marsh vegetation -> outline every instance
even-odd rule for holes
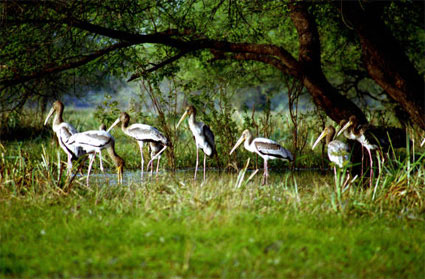
[[[73,179],[66,176],[66,155],[59,149],[49,128],[40,128],[42,132],[28,141],[4,141],[1,147],[0,192],[1,221],[0,226],[0,273],[7,278],[116,276],[121,277],[193,277],[248,278],[327,277],[379,278],[390,277],[419,278],[424,275],[423,263],[425,234],[424,223],[425,174],[423,149],[398,150],[389,155],[389,160],[380,166],[381,172],[374,179],[374,188],[359,180],[342,187],[343,177],[335,178],[321,152],[314,152],[306,148],[298,157],[297,170],[292,170],[289,164],[274,162],[268,185],[261,186],[261,171],[248,182],[248,177],[256,168],[256,156],[240,150],[235,157],[227,157],[223,150],[221,159],[228,168],[219,171],[211,159],[205,184],[201,179],[193,180],[195,148],[188,129],[183,129],[174,145],[175,163],[169,163],[169,156],[163,156],[159,176],[146,176],[141,183],[139,173],[140,158],[136,144],[118,130],[115,134],[117,151],[126,161],[123,184],[117,184],[112,162],[104,155],[106,174],[100,173],[97,160],[89,188],[85,183],[86,161],[74,162]],[[91,116],[95,111],[78,112],[66,116],[81,129],[98,126],[99,120]],[[316,128],[317,132],[306,135],[308,148],[321,130]],[[270,128],[270,137],[277,137],[283,130]],[[247,157],[251,161],[246,174],[240,183]],[[30,125],[38,126],[34,120],[26,119]],[[284,126],[281,120],[276,119],[279,126]],[[149,122],[156,118],[144,118]],[[77,169],[82,166],[82,175]]]

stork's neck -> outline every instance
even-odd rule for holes
[[[108,154],[109,154],[111,158],[114,162],[117,167],[123,164],[123,159],[116,153],[115,148],[114,142],[107,148]]]
[[[254,139],[252,135],[250,134],[245,140],[244,144],[244,148],[249,151],[252,152],[254,152],[254,147],[252,146],[253,140]]]
[[[121,123],[121,130],[123,130],[123,132],[127,131],[128,126],[128,122],[131,122],[127,119],[129,118],[124,118],[123,122],[122,120]]]
[[[326,136],[326,144],[328,144],[334,139],[335,131],[333,131],[329,132]]]
[[[189,126],[191,130],[195,127],[196,123],[196,118],[195,120],[196,114],[195,112],[194,112],[190,114],[188,120]]]
[[[121,127],[122,131],[126,132],[125,131],[127,130],[128,126],[128,121],[124,121],[121,123]]]
[[[56,109],[55,116],[53,121],[53,125],[56,126],[60,125],[63,121],[62,115],[63,113],[63,109],[61,106],[57,111]]]

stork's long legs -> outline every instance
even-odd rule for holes
[[[153,175],[154,161],[155,157],[153,158],[149,161],[149,162],[147,166],[147,171],[149,171],[149,165],[151,168],[151,172],[150,170],[151,176]],[[162,157],[158,156],[157,160],[156,175],[158,174],[159,168],[160,158]]]
[[[147,171],[149,171],[149,164],[151,168],[151,169],[150,173],[152,177],[153,173],[154,164],[152,160],[148,163],[147,167]]]
[[[264,159],[264,171],[262,185],[267,184],[268,182],[268,167],[267,160]]]
[[[103,174],[104,172],[104,171],[102,159],[102,155],[101,150],[99,153],[98,151],[99,157],[100,168],[102,172]]]
[[[362,157],[361,170],[361,177],[363,177],[363,169],[364,155],[364,146],[362,145],[361,149],[362,153]]]
[[[197,152],[195,169],[194,180],[196,180],[197,171],[198,167],[199,155],[199,149],[200,148],[196,147]]]
[[[206,175],[206,155],[204,152],[204,159],[203,164],[204,162],[203,167],[204,167],[203,170],[203,181],[205,181]]]
[[[94,162],[95,157],[95,153],[91,153],[93,154],[89,154],[89,160],[90,158],[88,169],[87,179],[86,181],[88,187],[89,185],[89,178],[93,162]]]
[[[71,162],[72,155],[68,153],[67,156],[67,175],[70,176],[72,172],[72,160]]]
[[[143,141],[138,141],[141,157],[141,181],[143,178],[144,162],[143,151]]]
[[[159,156],[157,160],[157,166],[156,171],[156,175],[158,175],[159,168],[160,158],[162,157]],[[153,167],[153,162],[152,164],[152,169]]]
[[[368,152],[370,160],[370,186],[372,186],[372,182],[373,170],[373,161],[371,153],[372,152],[368,149],[370,148],[366,148]]]
[[[147,167],[147,171],[149,171],[149,168],[150,164],[152,168],[151,170],[151,174],[152,176],[154,161],[157,157],[158,159],[157,168],[156,173],[158,173],[159,166],[159,162],[161,157],[161,155],[165,150],[167,147],[168,146],[164,146],[156,155],[151,158],[151,159],[148,163]]]

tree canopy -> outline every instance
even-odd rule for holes
[[[396,116],[407,115],[412,122],[425,130],[424,63],[424,3],[412,1],[324,1],[320,2],[215,0],[209,1],[128,1],[120,0],[88,1],[15,1],[1,1],[2,15],[2,27],[0,33],[0,99],[3,109],[18,108],[30,99],[56,98],[77,86],[84,95],[84,88],[102,86],[108,75],[131,80],[150,77],[149,73],[155,72],[160,76],[180,75],[190,80],[199,68],[208,68],[222,74],[223,78],[234,84],[255,84],[254,80],[281,79],[282,75],[289,76],[304,86],[316,104],[331,118],[337,122],[355,113],[363,123],[367,120],[358,100],[366,97],[387,103],[403,113]]]

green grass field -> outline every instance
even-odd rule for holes
[[[156,179],[125,185],[105,186],[100,183],[89,188],[77,185],[67,196],[53,190],[42,195],[3,196],[0,205],[0,273],[2,277],[35,278],[55,277],[76,278],[100,277],[207,278],[275,278],[424,278],[425,247],[424,204],[407,206],[406,201],[394,199],[371,201],[371,191],[351,188],[344,193],[337,202],[331,176],[307,172],[292,175],[273,173],[271,185],[259,186],[259,177],[240,188],[235,188],[236,174],[220,174],[212,172],[204,186],[194,182],[191,171],[175,175],[163,173]]]
[[[189,170],[173,172],[162,167],[168,162],[164,156],[160,173],[157,178],[146,177],[142,183],[139,178],[140,156],[136,146],[118,130],[113,132],[118,143],[117,152],[127,159],[123,185],[117,185],[113,167],[106,153],[104,157],[108,174],[99,173],[97,162],[88,188],[85,184],[85,176],[79,174],[71,181],[65,174],[64,153],[51,141],[48,132],[39,132],[30,141],[10,140],[0,144],[0,278],[277,278],[425,278],[425,152],[421,149],[392,153],[389,161],[380,166],[381,172],[375,176],[372,187],[365,187],[359,180],[345,187],[335,180],[331,171],[290,171],[286,163],[273,162],[268,186],[261,186],[262,169],[251,181],[246,181],[251,172],[247,172],[239,188],[236,182],[244,170],[229,172],[207,171],[207,183],[201,184],[202,170],[198,173],[198,181],[193,181],[193,169],[195,156],[192,139],[186,135],[175,146],[178,168]],[[321,162],[320,154],[306,149],[301,161],[310,165]],[[250,155],[241,148],[237,151],[238,167],[244,166],[247,156],[251,158],[251,169],[255,168],[255,156]]]

